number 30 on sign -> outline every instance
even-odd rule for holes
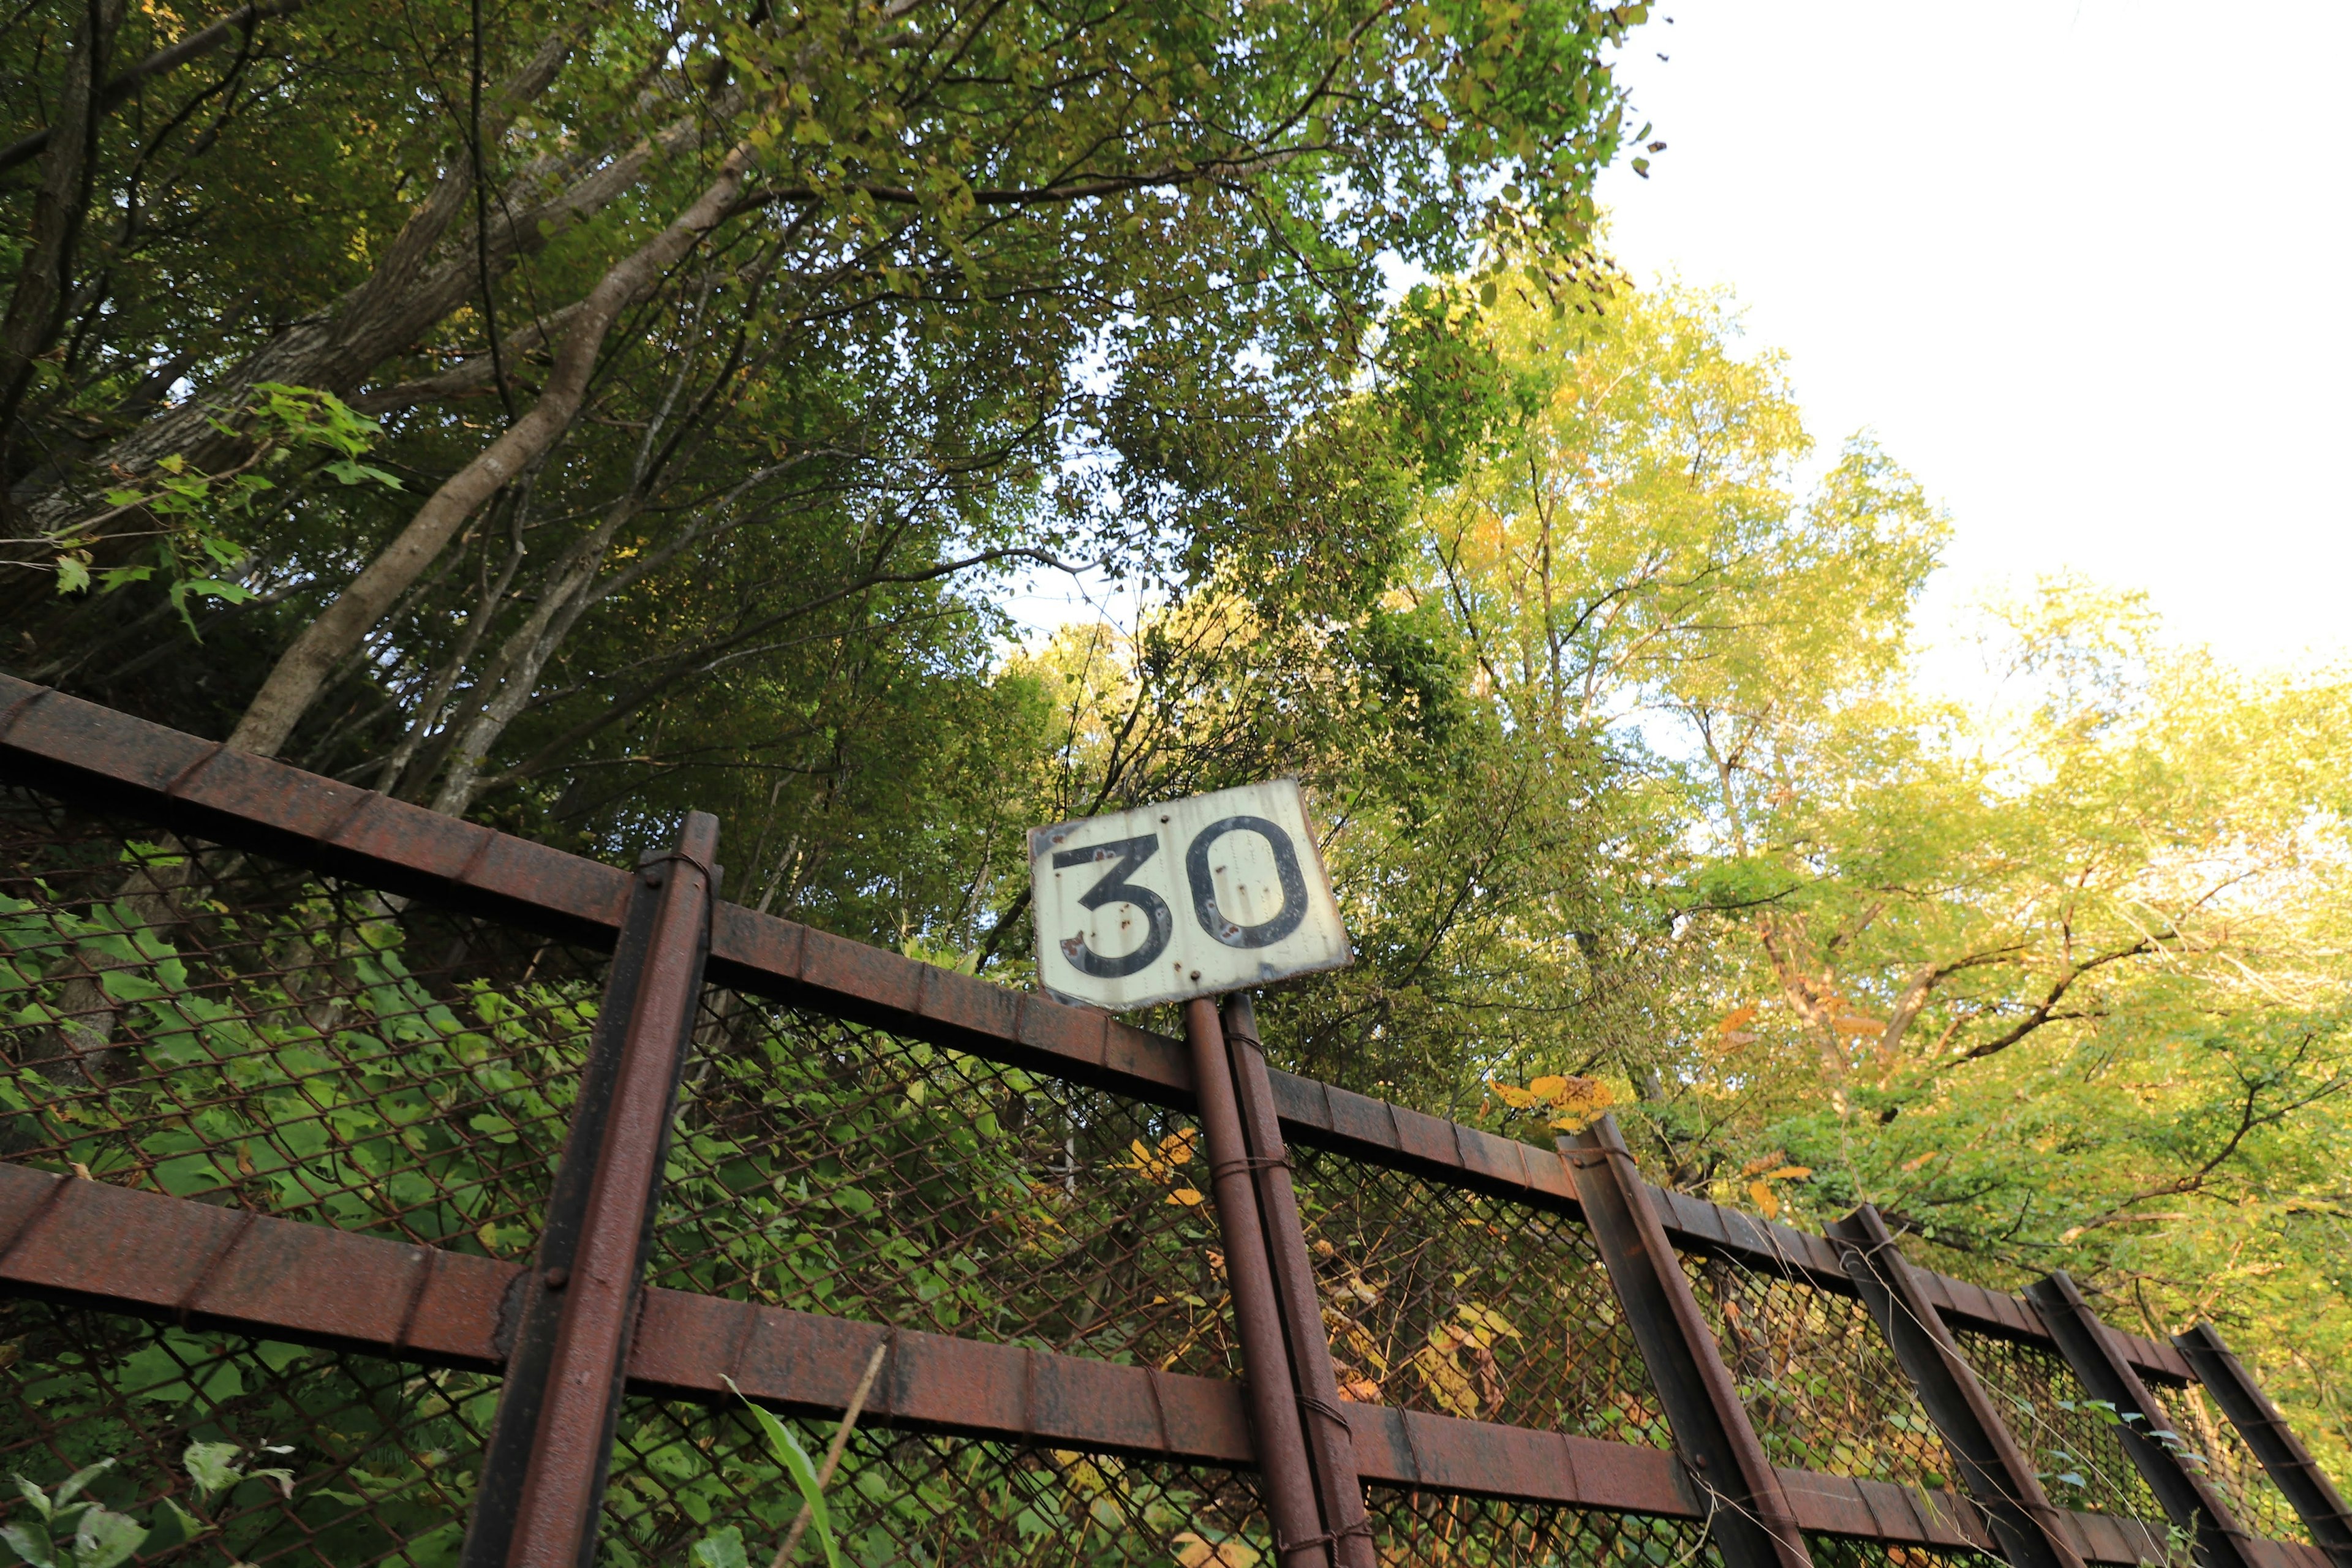
[[[1295,781],[1284,779],[1029,832],[1040,982],[1061,997],[1116,1011],[1223,993],[1349,963],[1352,952]]]

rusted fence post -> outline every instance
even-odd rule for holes
[[[2206,1568],[2262,1568],[2252,1541],[2210,1482],[2185,1458],[2188,1448],[2066,1272],[2055,1271],[2023,1292],[2041,1317],[2059,1352],[2092,1399],[2108,1403],[2120,1419],[2121,1443],[2175,1527],[2192,1532],[2198,1556]]]
[[[1845,1270],[1949,1447],[1969,1494],[1984,1511],[2006,1560],[2015,1568],[2084,1568],[2084,1560],[2063,1533],[2058,1510],[2050,1502],[2031,1465],[1967,1362],[1937,1309],[1929,1301],[1874,1206],[1866,1205],[1826,1227],[1826,1234],[1839,1245]]]
[[[1727,1568],[1811,1568],[1811,1558],[1780,1480],[1759,1441],[1613,1117],[1604,1115],[1585,1131],[1559,1143],[1570,1164],[1585,1217],[1665,1414],[1676,1445]]]
[[[1365,1507],[1351,1430],[1338,1403],[1337,1381],[1317,1282],[1308,1254],[1277,1112],[1250,997],[1244,993],[1226,999],[1222,1020],[1252,1179],[1268,1248],[1274,1286],[1289,1351],[1290,1365],[1316,1477],[1323,1528],[1331,1537],[1334,1558],[1345,1568],[1377,1568],[1377,1555]]]
[[[2352,1511],[2298,1437],[2210,1323],[2201,1323],[2172,1340],[2309,1531],[2312,1541],[2340,1568],[2352,1568]]]
[[[1224,1246],[1225,1269],[1241,1351],[1255,1444],[1280,1568],[1328,1568],[1332,1561],[1321,1519],[1222,1024],[1215,1002],[1202,997],[1185,1004],[1184,1019],[1202,1130],[1208,1148],[1213,1197]]]
[[[692,812],[674,852],[647,858],[636,873],[534,1266],[521,1276],[519,1321],[462,1559],[463,1568],[587,1568],[595,1554],[598,1520],[681,1071],[693,1034],[718,882],[716,817]]]

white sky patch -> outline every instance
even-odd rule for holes
[[[2312,0],[2231,13],[2173,0],[1667,0],[1618,68],[1665,150],[1643,182],[1621,164],[1601,181],[1614,254],[1642,283],[1670,272],[1693,284],[1730,283],[1746,306],[1750,343],[1785,348],[1808,424],[1827,449],[1865,426],[1953,512],[1957,534],[1922,616],[1930,677],[1968,685],[1963,639],[1979,594],[2069,568],[2114,586],[2144,588],[2171,631],[2235,663],[2290,667],[2352,651],[2352,497],[2339,478],[2352,412],[2352,311],[2343,282],[2352,212],[2339,195],[2352,154],[2352,95],[2342,91],[2339,63],[2352,52],[2352,5]]]

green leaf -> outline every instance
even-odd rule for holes
[[[740,1531],[738,1527],[730,1526],[695,1543],[689,1553],[690,1561],[698,1568],[750,1568]]]
[[[51,1515],[51,1504],[47,1493],[19,1474],[11,1476],[20,1492],[45,1521]]]
[[[254,590],[243,584],[213,578],[191,578],[180,584],[181,593],[200,593],[235,604],[241,604],[257,596]]]
[[[325,470],[347,486],[373,481],[395,490],[403,489],[400,479],[391,472],[346,458],[326,465]]]
[[[150,1556],[194,1540],[212,1528],[208,1523],[190,1513],[172,1497],[159,1499],[158,1511],[142,1549]]]
[[[824,1551],[829,1568],[841,1568],[841,1558],[814,1467],[793,1436],[774,1415],[744,1397],[730,1377],[726,1380],[730,1389],[741,1398],[760,1426],[772,1454],[791,1475],[807,1504],[812,1517],[812,1527]]]
[[[75,1535],[76,1568],[114,1568],[136,1552],[149,1536],[149,1531],[127,1515],[95,1507],[85,1515]]]
[[[58,1486],[52,1495],[51,1507],[62,1507],[79,1492],[92,1480],[115,1464],[115,1459],[110,1458],[74,1473]]]
[[[0,1527],[0,1540],[15,1551],[20,1560],[35,1568],[56,1568],[52,1547],[47,1532],[37,1525],[10,1524]]]
[[[81,558],[72,555],[59,555],[55,562],[58,577],[58,592],[61,595],[82,591],[89,586],[91,579],[88,564]]]
[[[241,1451],[240,1446],[233,1443],[196,1443],[190,1446],[184,1455],[184,1468],[203,1493],[208,1496],[242,1479],[242,1473],[234,1461]]]

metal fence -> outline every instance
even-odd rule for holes
[[[1609,1123],[1543,1151],[1266,1068],[1244,1007],[1176,1041],[725,904],[709,818],[635,869],[607,868],[0,679],[0,1468],[44,1491],[101,1462],[82,1495],[152,1529],[139,1560],[265,1564],[733,1564],[771,1561],[803,1504],[746,1401],[780,1415],[812,1454],[843,1437],[827,1503],[844,1561],[861,1564],[1527,1565],[1907,1568],[1999,1558],[2025,1568],[2141,1563],[2236,1568],[2352,1568],[2352,1517],[2210,1327],[2161,1344],[2103,1326],[2063,1275],[2014,1298],[1914,1268],[1866,1209],[1814,1237],[1646,1185]]]

